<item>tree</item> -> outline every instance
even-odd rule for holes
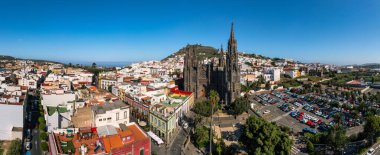
[[[314,144],[310,141],[307,141],[307,150],[309,154],[314,154],[315,152]]]
[[[236,100],[232,103],[230,109],[231,107],[232,114],[236,115],[240,115],[241,114],[245,111],[247,111],[249,102],[247,98],[242,97],[238,97],[240,98],[234,99]]]
[[[240,140],[248,149],[248,154],[279,154],[286,155],[290,154],[290,150],[293,142],[284,131],[283,131],[277,126],[262,119],[257,117],[252,116],[247,119],[246,123],[243,127],[243,131]]]
[[[201,148],[208,144],[209,140],[209,129],[207,127],[203,126],[197,128],[196,127],[194,136],[195,142],[196,147]]]
[[[212,154],[212,131],[213,133],[212,128],[212,123],[213,121],[212,114],[215,112],[213,111],[215,106],[219,101],[219,95],[215,90],[211,90],[209,95],[209,99],[212,106],[211,111],[212,109],[211,113],[210,126],[211,127],[210,130],[210,141],[209,139],[210,147],[210,154]]]
[[[72,67],[72,63],[71,62],[67,65],[70,67]]]
[[[97,66],[95,62],[93,62],[91,67],[93,68],[97,68],[95,67]]]
[[[218,103],[216,106],[215,104],[214,108],[209,100],[201,100],[196,102],[195,103],[193,107],[193,111],[198,114],[205,117],[209,117],[213,114],[211,113],[217,111],[217,110],[219,107]],[[215,109],[211,110],[212,106],[213,108]]]
[[[364,126],[364,133],[365,133],[367,137],[373,136],[376,133],[380,132],[380,118],[376,116],[371,116],[366,119],[366,124]]]
[[[332,148],[334,152],[340,152],[342,148],[343,149],[347,142],[346,130],[341,126],[337,125],[338,126],[334,126],[329,129],[325,137],[323,138],[326,145],[331,147]]]
[[[40,123],[39,125],[39,129],[43,131],[45,131],[46,127],[47,126],[43,123]]]
[[[40,139],[42,140],[46,140],[47,138],[47,133],[45,132],[41,132],[40,135]]]
[[[47,142],[41,142],[41,149],[44,151],[48,151],[49,147],[48,149],[48,145]]]
[[[219,155],[221,155],[223,150],[222,147],[223,146],[219,143],[218,142],[216,149],[216,150],[218,154]]]
[[[8,150],[7,153],[7,155],[21,155],[21,150],[22,152],[21,147],[21,140],[19,139],[15,139],[17,140],[12,140]]]
[[[38,122],[41,124],[45,124],[46,122],[43,116],[41,116],[38,118]]]

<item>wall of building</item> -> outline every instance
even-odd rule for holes
[[[108,125],[111,125],[118,128],[120,123],[126,124],[129,123],[130,119],[130,113],[129,108],[124,108],[126,109],[115,109],[110,111],[106,111],[106,113],[102,114],[97,114],[94,118],[94,120],[96,127]],[[119,118],[117,120],[117,114],[119,114]]]
[[[1,121],[0,130],[0,140],[13,140],[12,128],[15,127],[23,127],[23,120],[24,122],[23,115],[23,106],[21,105],[14,105],[0,104],[0,123]]]

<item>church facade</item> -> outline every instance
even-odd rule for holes
[[[186,47],[186,53],[184,59],[185,64],[184,65],[183,78],[184,76],[184,87],[185,91],[190,91],[194,93],[195,99],[199,99],[203,97],[207,97],[209,91],[213,90],[217,91],[220,97],[220,101],[224,103],[228,104],[232,103],[235,99],[239,97],[241,88],[240,83],[240,67],[238,63],[238,59],[237,42],[234,35],[234,28],[232,23],[230,35],[228,42],[228,47],[226,53],[223,50],[223,48],[220,49],[218,59],[214,59],[209,63],[204,61],[204,58],[200,56],[200,53],[198,53],[196,47]]]

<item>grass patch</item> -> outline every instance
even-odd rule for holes
[[[61,142],[61,146],[62,150],[65,154],[71,153],[75,153],[75,149],[74,145],[72,141],[68,141],[64,142]]]

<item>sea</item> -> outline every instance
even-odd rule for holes
[[[133,61],[125,61],[111,62],[113,61],[108,62],[104,61],[99,61],[101,62],[95,62],[96,64],[96,66],[101,67],[99,66],[106,67],[123,67],[128,66],[134,63],[137,63]],[[77,64],[85,66],[91,66],[93,62],[78,61],[74,61],[70,62],[66,61],[68,62],[61,62],[67,64],[72,63],[72,65],[76,65]]]

